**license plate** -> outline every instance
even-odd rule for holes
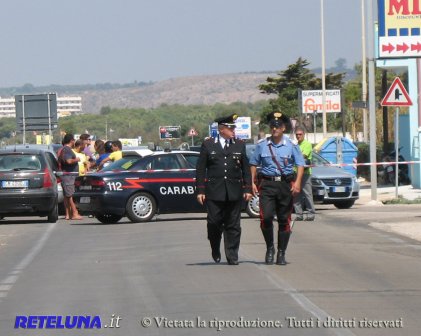
[[[80,197],[80,203],[84,203],[85,204],[90,203],[90,197]]]
[[[2,181],[2,188],[28,188],[29,182],[28,184],[28,180],[22,180],[20,181]]]
[[[346,187],[333,187],[333,192],[346,192]]]
[[[325,191],[323,190],[318,190],[317,193],[319,195],[324,195],[325,193]]]
[[[88,190],[92,190],[92,186],[88,185],[88,186],[81,185],[80,187],[79,185],[79,190],[84,191]]]

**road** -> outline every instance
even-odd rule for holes
[[[421,308],[421,244],[417,241],[367,225],[384,217],[391,222],[401,210],[419,219],[420,213],[419,206],[392,206],[372,208],[357,205],[349,210],[338,210],[330,206],[319,206],[316,222],[296,222],[287,255],[288,266],[267,265],[263,263],[265,248],[257,219],[242,218],[243,231],[239,266],[213,263],[206,238],[205,214],[168,215],[160,216],[155,222],[134,224],[124,220],[116,225],[104,225],[89,217],[81,221],[60,221],[55,224],[48,224],[38,220],[19,219],[0,222],[0,335],[214,335],[417,335],[421,326],[419,315]],[[52,320],[56,316],[91,316],[91,330],[77,329],[46,329],[46,322],[36,324],[45,328],[36,331],[22,328],[31,326],[28,318],[32,316],[52,316],[50,327],[61,324]],[[13,329],[17,320],[20,328]],[[26,317],[27,324],[19,324]]]

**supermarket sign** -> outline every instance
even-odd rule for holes
[[[392,58],[421,57],[421,0],[378,0],[378,51],[379,58]]]
[[[323,90],[303,90],[301,98],[302,98],[302,112],[306,114],[315,112],[319,113],[323,111]],[[341,94],[340,90],[325,90],[326,99],[325,100],[325,111],[332,113],[341,113]]]

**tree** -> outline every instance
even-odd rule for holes
[[[322,87],[322,80],[307,67],[311,64],[307,60],[300,57],[294,64],[289,65],[287,69],[278,73],[278,77],[268,77],[265,83],[258,86],[262,93],[271,94],[277,94],[276,98],[270,99],[268,104],[263,110],[261,116],[261,120],[266,120],[266,115],[273,111],[280,110],[290,117],[298,117],[300,113],[298,106],[298,100],[299,90],[320,90]],[[328,73],[325,78],[326,85],[326,89],[342,89],[345,73]]]

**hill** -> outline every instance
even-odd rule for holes
[[[240,74],[230,74],[206,76],[182,77],[165,80],[140,86],[103,90],[85,90],[78,93],[82,97],[84,113],[96,114],[99,113],[102,107],[107,106],[114,108],[155,108],[164,104],[171,105],[175,104],[184,105],[212,105],[216,103],[230,103],[239,101],[246,103],[269,99],[268,95],[263,94],[258,90],[257,86],[265,81],[268,76],[273,76],[273,73],[242,73]],[[72,92],[73,95],[77,93]]]

